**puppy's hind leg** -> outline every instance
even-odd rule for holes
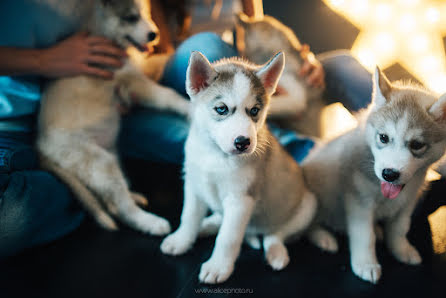
[[[269,265],[275,270],[281,270],[287,266],[289,262],[288,252],[284,244],[284,241],[291,236],[304,232],[302,231],[307,228],[313,218],[316,211],[317,203],[316,199],[313,193],[306,191],[303,196],[298,212],[282,227],[275,233],[270,235],[265,235],[263,243],[265,252],[265,256]]]
[[[334,235],[330,232],[322,227],[318,225],[313,225],[309,230],[307,233],[307,237],[309,241],[322,250],[325,251],[332,253],[336,253],[338,250],[338,243]]]
[[[288,264],[290,260],[287,249],[284,244],[284,240],[281,235],[277,235],[273,234],[274,235],[268,235],[264,237],[263,243],[265,252],[265,256],[268,263],[272,268],[274,270],[281,270],[285,268]]]
[[[59,142],[57,148],[53,153],[54,157],[63,168],[68,169],[74,174],[93,192],[100,198],[109,212],[121,221],[131,227],[142,232],[158,235],[167,234],[170,230],[170,225],[166,220],[153,214],[146,212],[138,207],[132,198],[125,179],[120,168],[116,157],[112,154],[88,139],[84,138],[80,139],[73,136],[66,135],[60,136],[57,138]]]
[[[217,212],[213,213],[202,220],[199,233],[199,237],[204,237],[217,235],[218,232],[221,226],[223,216],[221,214]]]
[[[98,200],[75,176],[71,174],[67,171],[59,167],[49,159],[41,155],[40,158],[40,165],[45,169],[53,173],[57,176],[69,186],[80,202],[83,206],[97,222],[101,226],[106,229],[112,231],[118,230],[118,227],[112,217],[108,215],[104,208]]]
[[[203,219],[202,223],[200,228],[199,237],[204,237],[217,235],[222,223],[223,216],[218,212],[214,212],[214,213],[207,217]],[[243,241],[253,249],[257,250],[261,249],[261,242],[258,236],[254,235],[248,235],[246,234]]]
[[[139,193],[135,192],[131,192],[131,197],[135,202],[136,204],[140,206],[147,207],[149,205],[148,202],[147,198],[143,195]]]

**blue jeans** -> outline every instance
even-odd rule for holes
[[[184,118],[170,113],[157,111],[150,109],[140,108],[125,117],[123,123],[123,128],[126,133],[121,135],[120,146],[129,156],[148,160],[165,162],[177,164],[181,164],[184,158],[184,143],[188,133],[188,123]],[[326,74],[327,96],[331,102],[341,101],[350,111],[356,111],[367,106],[371,101],[372,84],[371,75],[346,51],[337,51],[318,56],[324,68]],[[225,57],[237,56],[237,51],[231,46],[222,41],[218,35],[206,32],[192,36],[181,44],[167,64],[161,83],[174,89],[186,97],[185,84],[186,71],[190,54],[193,51],[200,51],[212,62]],[[293,131],[285,130],[270,124],[271,131],[286,150],[299,162],[303,160],[314,145],[313,139],[302,136]],[[131,145],[147,139],[151,142],[140,142],[138,147],[131,147]]]
[[[67,187],[58,179],[47,172],[38,169],[38,160],[32,145],[33,137],[25,133],[10,133],[0,132],[0,258],[14,254],[26,248],[54,240],[70,232],[79,226],[84,216],[80,208]]]

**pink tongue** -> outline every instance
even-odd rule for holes
[[[394,199],[397,197],[401,190],[403,186],[401,185],[396,185],[386,182],[381,182],[381,191],[385,198]]]

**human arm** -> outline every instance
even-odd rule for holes
[[[112,78],[113,72],[103,68],[117,68],[122,66],[122,58],[126,56],[125,51],[117,47],[109,40],[105,38],[96,36],[91,36],[84,32],[80,32],[46,49],[29,49],[9,47],[0,47],[0,75],[40,75],[45,77],[54,78],[72,76],[84,74],[96,76],[107,79]]]
[[[159,0],[151,0],[151,16],[153,20],[159,29],[160,39],[159,43],[155,47],[156,52],[163,53],[170,53],[174,51],[172,40],[166,20],[166,14],[162,5]]]
[[[310,50],[309,45],[303,44],[301,51],[301,55],[303,59],[303,64],[299,72],[299,75],[306,78],[306,83],[311,86],[317,88],[325,88],[325,73],[323,68],[320,62],[316,59],[314,55]]]
[[[262,0],[242,0],[242,3],[243,11],[246,15],[250,17],[254,17],[255,19],[264,17],[263,16],[263,7]]]

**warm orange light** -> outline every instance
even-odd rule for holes
[[[323,0],[327,5],[335,11],[342,15],[358,27],[361,31],[352,48],[353,53],[365,67],[372,71],[376,64],[384,68],[398,62],[419,80],[432,90],[441,93],[446,92],[446,58],[442,38],[446,33],[446,17],[440,17],[446,15],[446,1],[430,0]]]

